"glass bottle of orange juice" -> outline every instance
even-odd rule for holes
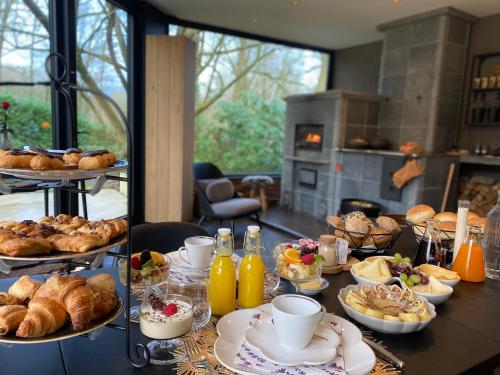
[[[216,257],[210,271],[208,291],[212,314],[222,316],[230,312],[234,311],[236,302],[236,273],[234,264],[232,258],[234,243],[233,236],[230,229],[226,228],[220,228],[215,238],[215,249]]]
[[[265,266],[260,255],[263,243],[261,231],[259,226],[248,226],[245,234],[244,245],[245,255],[240,265],[239,272],[238,297],[238,305],[244,308],[251,308],[263,304]]]
[[[460,247],[458,254],[455,259],[452,266],[452,270],[458,273],[462,280],[472,282],[480,282],[484,281],[486,277],[485,270],[485,261],[483,251],[480,240],[481,228],[480,226],[467,226],[467,235],[465,240]]]

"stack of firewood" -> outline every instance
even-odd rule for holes
[[[462,178],[459,187],[459,199],[470,200],[470,210],[482,217],[485,217],[489,211],[497,202],[497,191],[500,190],[500,182],[496,182],[494,178],[479,176],[475,176],[470,178]]]

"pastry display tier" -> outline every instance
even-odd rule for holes
[[[68,319],[64,326],[52,334],[41,337],[33,338],[24,338],[18,337],[13,334],[2,336],[0,336],[0,343],[7,344],[37,344],[63,340],[91,333],[99,329],[104,327],[120,316],[123,310],[124,302],[120,295],[116,294],[117,298],[117,302],[113,311],[108,315],[99,320],[95,320],[92,324],[92,326],[84,330],[76,332],[72,329],[71,321]]]
[[[0,260],[21,261],[42,261],[61,260],[65,260],[86,257],[106,252],[114,248],[122,245],[126,243],[127,239],[127,234],[125,233],[110,241],[106,246],[101,247],[97,248],[84,252],[74,252],[54,251],[48,254],[43,254],[28,256],[16,256],[16,257],[5,255],[0,253]]]
[[[103,175],[107,175],[114,172],[117,172],[126,170],[128,166],[128,162],[125,160],[118,160],[113,166],[108,168],[87,170],[85,169],[78,169],[46,170],[45,171],[22,168],[0,168],[0,174],[6,174],[21,178],[37,180],[57,181],[80,180],[92,179]]]

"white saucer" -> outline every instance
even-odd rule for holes
[[[266,359],[279,365],[290,366],[313,365],[321,365],[332,361],[337,356],[337,348],[340,342],[339,336],[325,323],[320,324],[315,333],[326,339],[325,341],[318,337],[313,337],[307,347],[301,350],[289,350],[280,345],[276,330],[272,321],[272,317],[270,315],[257,320],[253,326],[246,331],[245,338],[247,344],[254,349],[258,350]]]
[[[224,316],[220,319],[217,325],[217,330],[219,337],[216,341],[214,347],[214,352],[217,359],[223,366],[238,374],[247,375],[264,374],[257,369],[250,369],[242,367],[235,363],[235,358],[244,340],[244,336],[247,329],[249,320],[254,309],[244,309],[235,311]],[[342,327],[342,342],[344,354],[345,370],[350,375],[360,375],[369,373],[375,365],[376,359],[375,355],[370,347],[362,341],[362,336],[360,330],[347,320],[332,314],[327,313],[325,318],[338,324]],[[271,304],[265,304],[258,308],[270,314],[271,314]]]
[[[170,260],[172,270],[176,270],[181,271],[185,273],[204,274],[208,274],[215,259],[215,257],[212,259],[209,266],[205,268],[195,268],[181,258],[177,252],[172,252],[167,254]],[[235,264],[237,269],[238,274],[239,263],[242,259],[239,255],[232,253],[232,259]]]
[[[329,284],[328,280],[327,280],[323,278],[319,278],[319,280],[321,284],[320,288],[314,289],[304,288],[300,287],[300,283],[299,286],[299,292],[305,295],[309,295],[310,296],[318,294],[327,288],[328,288]]]

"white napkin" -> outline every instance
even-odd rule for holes
[[[244,341],[235,357],[234,363],[250,370],[257,370],[261,373],[273,374],[296,375],[346,375],[342,345],[338,346],[337,351],[338,355],[333,361],[327,364],[316,366],[285,366],[276,364],[268,360],[257,350],[249,347]],[[268,314],[260,310],[256,309],[251,318],[248,327],[253,326],[256,321],[268,317]],[[342,329],[336,322],[325,321],[339,336],[342,341]]]

